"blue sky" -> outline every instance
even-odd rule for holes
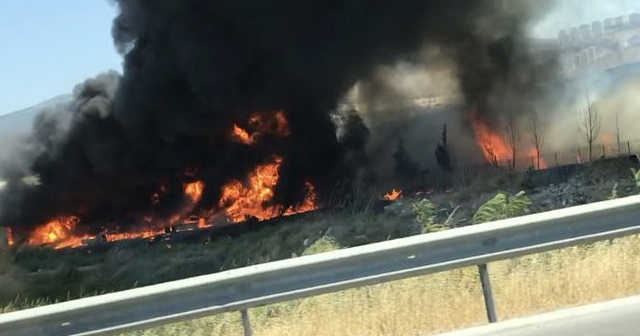
[[[73,86],[87,78],[109,69],[121,70],[122,59],[116,52],[111,39],[111,23],[116,14],[117,9],[106,0],[0,0],[0,115],[27,107],[58,95],[71,92]]]
[[[115,51],[111,37],[111,23],[116,14],[116,8],[106,0],[0,0],[0,115],[27,107],[58,95],[71,92],[73,86],[87,78],[109,69],[121,70],[122,59]],[[636,0],[558,0],[559,5],[557,9],[535,28],[535,35],[543,37],[555,37],[559,29],[612,16],[627,14],[640,8]]]

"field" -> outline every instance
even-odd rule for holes
[[[458,270],[368,287],[255,309],[250,312],[254,333],[261,336],[278,335],[308,335],[327,336],[350,335],[426,335],[485,323],[487,319],[476,267]],[[499,319],[518,317],[569,306],[586,304],[640,293],[640,237],[632,236],[612,241],[571,248],[499,262],[489,265],[496,300]],[[242,335],[239,312],[171,325],[130,335]]]
[[[459,226],[471,225],[480,206],[501,190],[512,196],[524,185],[523,180],[501,175],[480,179],[484,185],[468,185],[455,191],[403,199],[381,209],[374,201],[348,204],[338,211],[322,212],[286,219],[239,236],[218,237],[207,244],[167,243],[149,245],[139,242],[116,244],[104,250],[57,250],[29,247],[3,251],[0,260],[0,300],[5,312],[32,306],[146,285],[340,248],[345,248]],[[254,309],[250,312],[255,335],[412,335],[450,330],[482,323],[486,320],[481,290],[476,268],[469,268]],[[640,293],[640,236],[621,239],[489,264],[500,319],[521,316],[571,305],[582,304]],[[529,187],[526,193],[531,203],[528,207],[510,199],[510,205],[536,212],[636,194],[637,188],[627,163],[610,165],[594,165],[565,182]],[[163,327],[133,334],[138,335],[242,335],[238,312]]]

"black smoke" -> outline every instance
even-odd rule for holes
[[[367,164],[362,151],[369,133],[351,115],[340,137],[332,115],[341,99],[356,82],[371,75],[378,66],[411,60],[425,45],[436,43],[447,47],[448,53],[460,67],[460,77],[467,99],[482,101],[500,79],[510,72],[511,56],[519,51],[520,35],[523,10],[506,11],[498,1],[466,0],[276,0],[272,1],[240,0],[118,0],[119,14],[114,21],[113,35],[116,48],[124,57],[124,74],[105,73],[78,86],[73,105],[65,112],[72,120],[66,125],[52,117],[37,123],[30,144],[39,150],[30,152],[28,173],[38,177],[38,184],[27,184],[14,175],[3,177],[9,181],[0,199],[0,225],[30,228],[58,215],[79,215],[88,231],[95,229],[94,223],[133,224],[145,215],[168,216],[184,201],[183,185],[194,180],[205,181],[206,189],[200,206],[205,208],[217,205],[222,186],[231,179],[242,179],[255,167],[277,154],[284,159],[274,202],[286,205],[296,204],[303,199],[306,181],[312,181],[321,195],[339,182],[356,177],[357,163]],[[234,124],[243,125],[252,113],[284,111],[292,133],[287,138],[269,137],[252,147],[236,142],[228,135]],[[508,24],[479,31],[483,22],[511,19]],[[148,201],[160,186],[165,190],[157,204]],[[10,164],[4,171],[13,171]]]
[[[450,138],[461,165],[482,164],[485,159],[477,145],[471,125],[471,116],[481,120],[497,133],[503,133],[509,115],[514,114],[523,121],[534,111],[545,112],[550,107],[545,102],[544,84],[557,76],[559,49],[554,47],[553,40],[535,40],[530,33],[534,27],[554,7],[555,1],[548,0],[538,1],[516,0],[512,1],[487,1],[481,4],[471,13],[461,7],[459,12],[468,14],[462,22],[442,24],[436,27],[420,51],[402,58],[401,63],[380,68],[360,80],[355,100],[362,106],[362,114],[372,133],[367,149],[378,173],[382,175],[389,175],[392,170],[391,157],[397,140],[402,137],[408,150],[413,153],[422,168],[438,168],[432,152],[423,149],[438,146],[442,123],[450,124]],[[445,105],[427,113],[422,108],[410,105],[412,98],[445,97]],[[462,104],[456,103],[460,96]]]

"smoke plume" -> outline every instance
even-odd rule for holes
[[[423,51],[437,45],[446,64],[452,64],[467,104],[478,107],[482,113],[490,113],[492,99],[500,99],[507,88],[515,94],[529,94],[530,85],[541,66],[529,51],[524,32],[540,13],[532,8],[542,8],[544,1],[443,0],[259,1],[237,0],[206,1],[202,0],[169,1],[117,0],[120,12],[113,24],[114,45],[124,58],[124,74],[108,72],[86,81],[73,90],[75,101],[64,114],[71,119],[66,123],[45,115],[36,123],[30,144],[34,149],[22,158],[20,169],[3,168],[2,173],[7,185],[0,197],[0,225],[30,228],[59,215],[77,215],[85,223],[115,223],[125,227],[149,213],[167,217],[184,201],[183,184],[198,179],[206,184],[200,207],[216,206],[221,187],[231,179],[243,179],[252,169],[277,153],[283,160],[274,202],[290,206],[302,201],[306,182],[310,180],[321,194],[333,188],[337,182],[355,177],[357,167],[369,162],[363,153],[369,133],[357,114],[344,116],[346,128],[338,132],[334,116],[339,102],[359,81],[374,78],[380,67],[430,62]],[[290,137],[269,137],[251,146],[233,141],[229,134],[234,124],[244,126],[252,113],[283,111],[290,126]],[[164,192],[160,201],[152,204],[149,199],[162,184]],[[37,183],[25,184],[23,179],[27,174],[37,176]],[[86,231],[95,227],[85,224]]]

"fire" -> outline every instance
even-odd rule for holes
[[[272,215],[272,213],[265,214],[265,210],[262,205],[274,197],[274,188],[279,178],[278,170],[281,162],[281,158],[276,158],[274,163],[259,166],[255,168],[248,178],[248,186],[237,180],[232,181],[223,187],[222,196],[219,202],[219,206],[226,209],[227,215],[232,222],[239,222],[247,219],[250,215],[260,219],[265,219]]]
[[[227,218],[232,222],[242,222],[253,216],[259,220],[265,220],[281,215],[288,215],[317,209],[314,188],[311,183],[306,183],[307,195],[302,204],[294,208],[289,208],[284,211],[280,205],[265,205],[275,197],[275,188],[280,178],[279,171],[283,158],[276,156],[272,162],[257,167],[248,175],[246,183],[236,180],[230,182],[222,188],[222,195],[218,205],[225,210]],[[249,131],[233,124],[232,136],[236,141],[248,145],[254,144],[264,135],[274,135],[282,138],[290,135],[289,124],[283,112],[279,111],[274,114],[256,113],[249,118],[248,125]]]
[[[394,189],[388,193],[385,194],[383,198],[385,199],[383,200],[394,201],[398,199],[402,196],[402,192],[403,191]]]
[[[511,152],[507,143],[498,132],[493,131],[486,123],[479,118],[475,109],[472,113],[471,118],[472,127],[474,131],[476,139],[487,161],[491,163],[496,164],[501,161],[509,160],[511,157]]]
[[[251,132],[235,124],[233,126],[232,137],[237,141],[246,145],[251,145],[256,143],[261,136],[269,134],[281,137],[287,137],[290,133],[289,124],[283,112],[279,111],[272,115],[265,113],[254,113],[249,119],[248,125],[251,131]]]
[[[164,229],[152,228],[146,230],[136,231],[121,233],[108,233],[104,234],[105,239],[110,242],[112,241],[116,241],[128,239],[144,239],[156,236],[164,233]]]
[[[478,117],[476,109],[471,113],[471,121],[476,140],[484,155],[487,161],[492,164],[497,164],[501,162],[513,160],[513,153],[507,141],[502,137],[500,133],[493,130],[482,120]],[[527,153],[528,157],[532,159],[537,167],[537,162],[538,152],[536,148],[531,148]],[[539,165],[540,165],[539,169],[547,169],[548,166],[541,156]],[[518,157],[516,152],[516,159]]]
[[[88,241],[100,240],[107,241],[154,237],[164,233],[166,228],[172,231],[177,227],[188,230],[209,227],[212,218],[223,216],[230,222],[235,223],[244,221],[251,217],[263,220],[310,211],[317,209],[314,185],[306,182],[306,197],[300,205],[285,209],[280,205],[268,203],[275,197],[275,189],[280,177],[280,166],[284,160],[276,155],[271,162],[255,167],[247,177],[245,182],[235,180],[228,183],[222,188],[222,194],[218,203],[219,209],[198,209],[200,215],[196,216],[194,212],[202,199],[206,183],[198,180],[184,184],[183,191],[185,202],[169,219],[159,219],[150,214],[144,216],[139,226],[126,232],[104,232],[98,236],[79,236],[75,229],[80,220],[77,216],[64,216],[50,221],[34,230],[27,239],[30,245],[49,245],[55,248],[76,247],[84,245]],[[290,135],[289,124],[282,111],[274,114],[256,113],[249,118],[247,129],[233,124],[231,135],[235,141],[248,145],[256,144],[263,135],[273,135],[283,137]],[[167,187],[163,184],[148,197],[151,204],[159,204],[163,195],[167,192]],[[16,244],[11,229],[7,229],[7,239],[10,245]],[[184,174],[194,179],[197,175],[197,169],[190,168]]]
[[[193,203],[195,203],[199,202],[202,197],[202,195],[204,188],[204,183],[201,181],[195,181],[197,182],[193,182],[186,184],[184,191],[185,195],[190,198]]]
[[[279,179],[279,169],[283,158],[275,157],[273,162],[256,167],[249,175],[246,184],[236,180],[230,182],[222,188],[222,196],[219,202],[219,206],[224,209],[229,220],[235,223],[245,221],[250,217],[254,217],[260,220],[265,220],[278,216],[282,210],[282,207],[275,205],[267,206],[266,203],[272,200],[275,195],[274,191]],[[287,215],[314,210],[316,209],[315,200],[315,193],[311,184],[307,182],[307,196],[302,205],[296,208],[289,208],[282,214]]]
[[[75,216],[63,216],[52,220],[42,226],[35,229],[30,236],[28,240],[29,244],[33,245],[50,244],[57,248],[81,245],[83,239],[89,238],[89,236],[85,236],[79,237],[74,234],[74,230],[80,219]]]
[[[540,157],[539,166],[540,167],[536,167],[538,166],[538,161],[537,163],[538,157],[538,152],[536,148],[534,148],[528,153],[529,157],[531,157],[535,167],[539,169],[547,169],[548,167],[548,165],[542,157]]]
[[[233,137],[240,142],[247,145],[250,145],[254,143],[254,140],[252,136],[248,132],[236,125],[233,125]]]
[[[301,213],[312,211],[318,209],[318,207],[316,203],[316,199],[315,188],[312,183],[308,182],[304,185],[306,185],[306,190],[307,194],[303,203],[296,207],[291,207],[285,211],[284,216],[288,216],[296,214]]]
[[[11,228],[10,227],[6,227],[5,229],[5,233],[7,238],[7,242],[9,246],[11,246],[15,244],[15,238],[13,237],[13,233]]]

